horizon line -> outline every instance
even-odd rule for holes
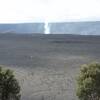
[[[100,22],[100,20],[80,20],[76,21],[39,21],[41,22],[35,21],[30,21],[26,22],[28,21],[20,22],[1,22],[0,24],[26,24],[37,23],[35,24],[42,23],[69,23],[73,22],[71,23],[78,22]]]

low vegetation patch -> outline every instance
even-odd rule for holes
[[[20,87],[18,82],[13,73],[14,72],[8,69],[6,70],[7,69],[2,69],[2,67],[0,67],[0,100],[20,100],[20,95],[21,97],[20,92]]]
[[[93,63],[89,64],[83,65],[82,66],[80,70],[80,73],[77,80],[77,87],[78,85],[77,90],[77,95],[80,100],[100,100],[100,64],[98,63]]]

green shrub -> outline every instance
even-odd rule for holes
[[[20,100],[20,87],[17,80],[16,79],[12,71],[8,69],[6,70],[5,70],[0,67],[0,100]]]
[[[77,95],[80,100],[100,100],[100,64],[98,63],[92,63],[90,64],[82,65],[81,70],[80,68],[80,73],[77,79]]]

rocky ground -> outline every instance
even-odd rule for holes
[[[4,66],[2,67],[13,69],[16,76],[19,81],[21,88],[21,95],[22,95],[21,99],[24,100],[77,100],[76,93],[76,78],[79,72],[80,66],[85,63],[89,63],[95,61],[99,62],[100,60],[100,37],[94,36],[83,36],[63,35],[0,35],[0,64]]]

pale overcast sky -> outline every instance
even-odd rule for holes
[[[27,22],[34,22],[53,21],[53,22],[58,21],[77,21],[84,20],[82,21],[89,20],[100,20],[100,0],[0,0],[0,23],[4,23]]]

